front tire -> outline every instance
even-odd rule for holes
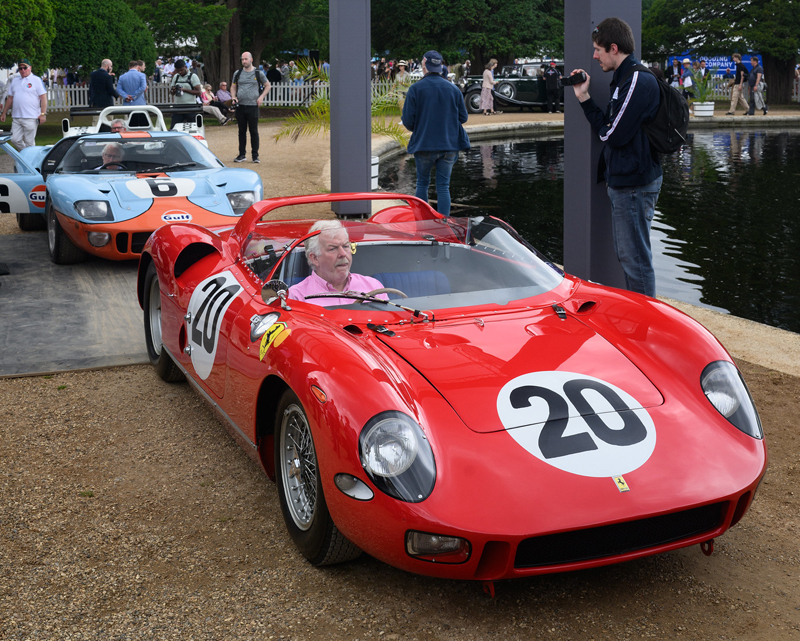
[[[467,110],[471,114],[476,114],[481,113],[480,103],[481,91],[472,91],[467,93],[465,98]]]
[[[63,230],[59,222],[55,211],[49,199],[46,202],[46,222],[48,237],[48,246],[52,262],[61,265],[73,264],[84,261],[87,255],[84,251],[76,246],[67,236]]]
[[[178,382],[184,380],[184,374],[163,347],[162,338],[161,311],[161,300],[159,283],[155,265],[151,262],[146,272],[144,287],[144,330],[148,355],[151,364],[160,378],[167,382]]]
[[[355,559],[361,554],[361,550],[351,542],[338,530],[327,509],[322,487],[313,438],[306,414],[299,400],[292,390],[287,390],[282,396],[276,416],[275,429],[275,474],[281,508],[287,529],[293,541],[302,554],[315,566],[335,564]]]
[[[47,221],[43,215],[36,213],[17,213],[16,218],[19,228],[23,231],[41,231],[47,229]]]

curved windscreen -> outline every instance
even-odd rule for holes
[[[173,135],[158,137],[145,137],[132,139],[116,136],[105,138],[86,137],[76,142],[67,153],[58,167],[57,172],[67,173],[122,172],[128,171],[137,172],[192,171],[222,167],[222,163],[206,148],[191,136],[185,135]]]
[[[408,298],[389,292],[389,299],[416,308],[439,309],[488,304],[506,304],[510,301],[533,297],[554,289],[563,280],[563,273],[523,240],[509,227],[497,219],[479,217],[475,218],[454,218],[382,225],[367,222],[343,223],[349,235],[352,258],[350,273],[373,277],[383,286],[402,291]],[[259,225],[249,242],[250,251],[245,252],[245,261],[262,280],[277,278],[292,286],[298,285],[312,274],[305,252],[305,242],[293,246],[284,238],[269,238],[269,225]],[[352,303],[335,306],[347,309],[371,309],[373,304],[354,299]],[[310,298],[306,302],[331,307],[332,299]],[[263,256],[255,248],[263,247]]]

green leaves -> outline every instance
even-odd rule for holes
[[[372,119],[372,134],[388,136],[403,147],[407,146],[409,139],[409,132],[391,117],[400,115],[403,101],[409,85],[404,83],[381,83],[372,99],[371,107]],[[276,142],[287,138],[294,143],[301,137],[321,135],[326,135],[330,129],[330,103],[328,90],[322,87],[307,109],[294,115],[286,120],[274,138]],[[329,76],[321,67],[317,67],[309,58],[298,60],[298,67],[306,82],[329,82]]]
[[[52,46],[51,66],[56,67],[82,66],[84,77],[99,66],[105,57],[113,61],[116,73],[128,71],[129,60],[143,59],[151,70],[157,56],[153,38],[147,26],[123,0],[53,0],[53,6],[58,19],[56,36]]]
[[[56,35],[53,7],[49,0],[4,0],[0,28],[0,67],[10,67],[22,58],[27,58],[32,64],[34,74],[40,75],[48,69],[51,55],[51,45]]]

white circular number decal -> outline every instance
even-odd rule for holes
[[[222,320],[227,309],[242,289],[232,274],[226,271],[206,279],[198,284],[191,297],[188,308],[191,319],[187,328],[188,338],[191,345],[191,360],[197,374],[203,381],[209,376],[213,367],[218,346]]]
[[[653,452],[656,441],[655,425],[648,412],[630,395],[614,385],[593,377],[575,373],[550,371],[525,374],[507,383],[498,394],[497,409],[503,426],[519,445],[541,460],[561,470],[578,475],[592,477],[610,477],[629,473],[644,464]]]
[[[127,181],[126,185],[131,192],[139,198],[148,199],[163,197],[188,197],[194,192],[196,186],[193,180],[185,178],[150,178]]]

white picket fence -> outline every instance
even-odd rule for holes
[[[327,93],[329,86],[327,82],[297,84],[291,83],[276,83],[272,85],[264,106],[275,106],[296,107],[307,106],[319,93]],[[52,111],[68,111],[70,107],[89,107],[89,87],[72,86],[68,87],[57,86],[48,89],[48,108]],[[149,104],[168,104],[172,102],[168,84],[163,83],[151,83],[144,96]],[[727,79],[712,78],[713,88],[713,100],[730,100],[731,90],[727,85]],[[372,87],[373,99],[385,91],[387,86],[386,82],[373,82]],[[800,82],[795,79],[792,94],[792,102],[800,102]],[[118,99],[116,104],[123,104]]]
[[[320,93],[327,94],[329,83],[318,82],[298,84],[290,83],[273,83],[263,106],[276,106],[295,107],[306,106]],[[55,86],[47,90],[49,111],[68,111],[70,107],[89,107],[89,86]],[[169,85],[162,83],[150,83],[145,93],[145,98],[148,104],[168,104],[172,102]],[[373,98],[386,90],[386,82],[375,82],[372,86]],[[122,104],[121,100],[117,99],[114,104]]]

